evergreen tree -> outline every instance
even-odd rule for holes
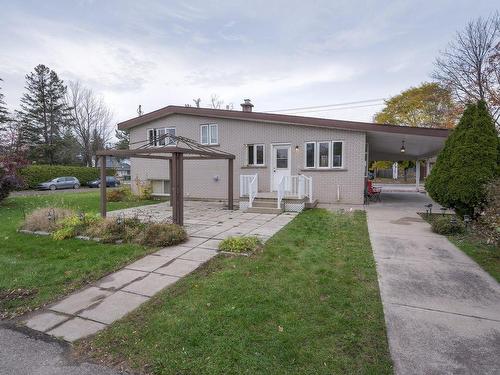
[[[115,145],[117,149],[129,149],[130,136],[129,132],[116,129],[115,134],[115,136],[118,140]]]
[[[494,178],[498,171],[498,138],[493,120],[484,101],[480,101],[476,104],[469,104],[466,108],[459,123],[447,140],[443,149],[438,156],[436,163],[426,181],[426,189],[432,198],[441,205],[452,208],[461,216],[465,214],[474,215],[476,208],[481,208],[485,199],[485,185]]]
[[[3,127],[2,125],[9,121],[9,114],[4,101],[4,96],[2,92],[1,91],[1,86],[0,89],[0,131]],[[0,81],[4,81],[1,79],[0,77]]]
[[[35,67],[34,71],[26,76],[26,91],[21,100],[19,115],[22,125],[24,141],[34,146],[32,150],[32,155],[36,158],[41,158],[37,161],[53,164],[55,163],[58,150],[61,144],[60,142],[64,127],[67,121],[68,111],[65,102],[65,98],[66,88],[55,72],[41,64]]]

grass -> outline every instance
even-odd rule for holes
[[[87,212],[99,212],[99,192],[73,193],[15,197],[9,198],[0,204],[0,318],[12,317],[42,306],[100,277],[121,267],[151,250],[137,245],[108,245],[76,239],[57,241],[47,237],[29,235],[16,232],[26,214],[36,208],[48,206],[66,207]],[[108,203],[108,209],[111,210],[147,204],[147,202],[112,202]]]
[[[468,228],[464,234],[449,235],[446,237],[462,251],[470,257],[488,273],[500,283],[500,248],[494,245],[485,243],[485,241],[479,236],[475,234],[472,228]],[[425,214],[421,214],[422,217],[429,222],[432,223],[433,217],[439,216],[439,214],[433,214],[429,217]]]
[[[392,370],[374,260],[368,236],[365,213],[336,214],[323,210],[316,209],[303,212],[267,242],[262,251],[250,257],[215,257],[203,267],[164,291],[123,320],[117,322],[94,337],[78,343],[78,350],[82,355],[154,374],[391,374]]]

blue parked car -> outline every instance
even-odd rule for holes
[[[106,186],[109,187],[115,187],[120,185],[120,181],[114,177],[112,176],[107,176],[106,179]],[[95,179],[97,180],[90,181],[88,184],[88,186],[92,188],[96,187],[100,187],[101,183],[101,180],[99,179]]]
[[[70,188],[76,189],[80,188],[80,184],[79,180],[75,177],[58,177],[46,182],[43,182],[37,185],[37,189],[42,190],[52,190]]]

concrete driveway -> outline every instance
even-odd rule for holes
[[[425,211],[424,205],[431,201],[422,193],[385,193],[382,197],[383,202],[366,206],[370,237],[375,256],[391,352],[394,362],[396,374],[500,374],[500,285],[467,256],[442,236],[432,233],[429,225],[415,213]],[[434,203],[434,211],[438,211],[438,206]]]

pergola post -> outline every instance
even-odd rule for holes
[[[234,208],[233,195],[234,175],[234,166],[233,159],[228,159],[228,210],[233,210]]]
[[[417,193],[419,191],[420,179],[420,160],[416,160],[416,170],[415,174],[416,180],[416,189]]]
[[[174,223],[183,226],[183,153],[174,152],[172,155],[172,161],[171,184],[172,194],[171,198],[172,202],[172,215]]]
[[[101,165],[100,166],[100,209],[101,217],[104,218],[106,217],[106,213],[107,209],[106,205],[107,201],[106,190],[106,157],[107,156],[103,155],[100,158]]]
[[[170,196],[169,199],[170,207],[172,207],[172,201],[173,197],[172,188],[173,184],[172,177],[172,159],[170,159],[168,160],[169,164],[169,181],[170,179],[169,188],[169,192]]]

